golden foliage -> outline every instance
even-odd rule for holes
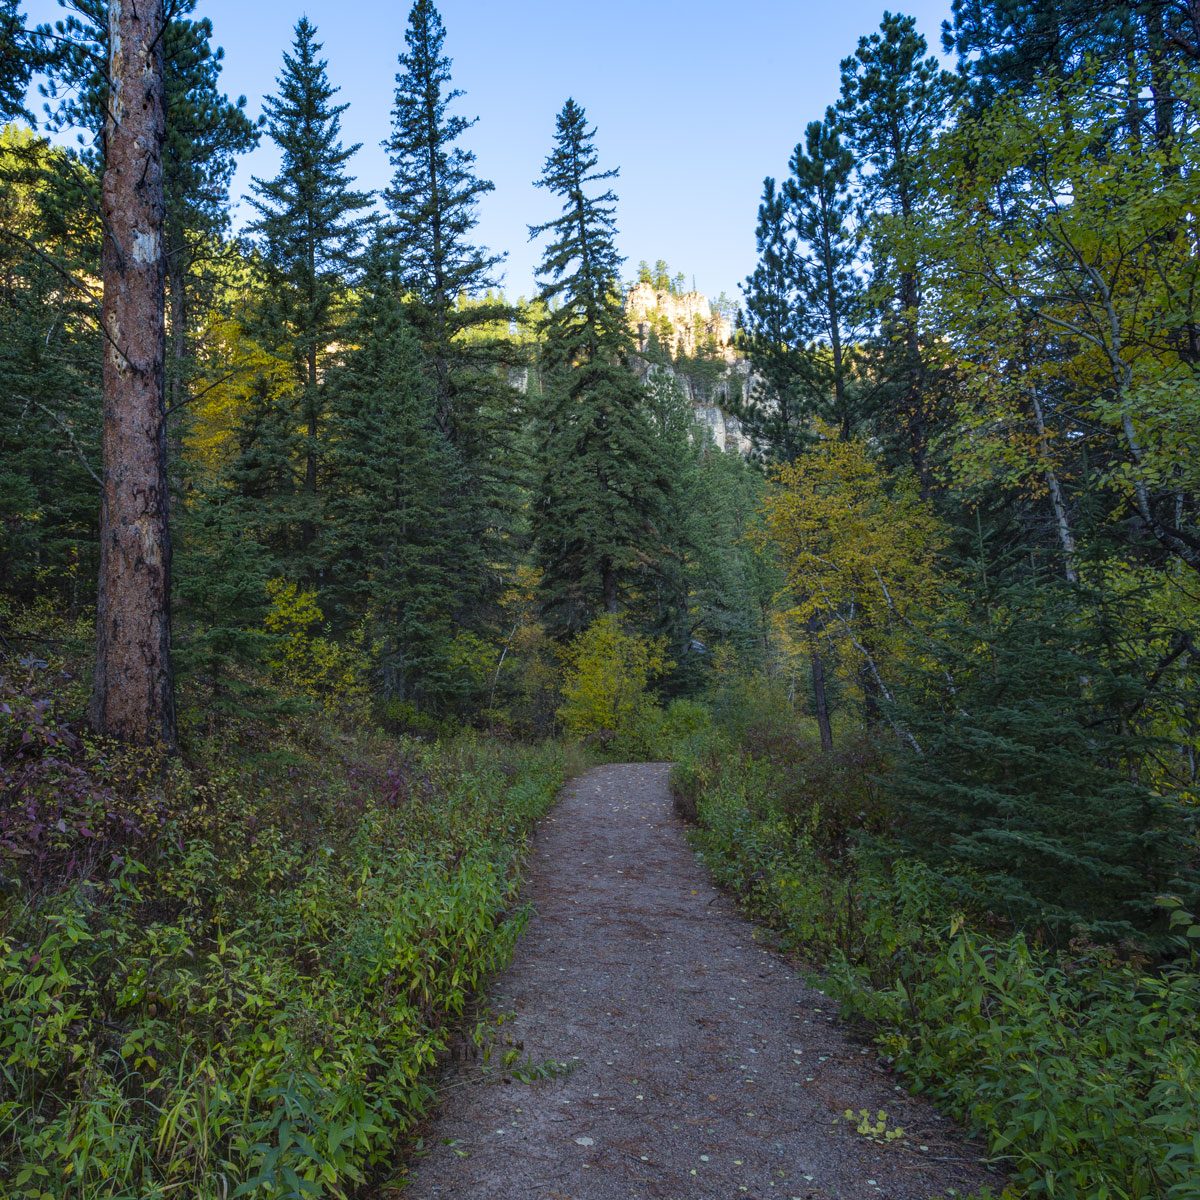
[[[651,639],[628,632],[616,615],[609,614],[598,619],[569,645],[563,655],[566,669],[563,687],[563,703],[557,712],[568,733],[575,737],[602,735],[611,738],[632,732],[654,707],[654,700],[647,692],[648,683],[675,665],[666,658],[666,638]]]
[[[941,594],[938,558],[947,540],[945,531],[928,504],[919,498],[913,479],[904,476],[888,478],[864,442],[826,437],[801,459],[776,471],[763,506],[764,526],[759,536],[760,545],[776,552],[787,579],[787,619],[795,638],[834,654],[835,661],[867,668],[878,678],[890,656],[898,652],[900,627],[914,624],[923,610],[934,608]]]

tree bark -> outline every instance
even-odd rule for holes
[[[617,574],[611,557],[605,556],[602,561],[601,566],[602,600],[604,611],[609,614],[616,614],[618,610],[618,587]]]
[[[816,710],[817,720],[817,727],[821,732],[821,749],[828,754],[833,754],[833,727],[829,725],[829,707],[824,689],[824,664],[816,648],[817,635],[821,630],[821,622],[813,615],[809,620],[808,628],[809,640],[809,661],[812,668],[812,706]]]
[[[166,125],[162,54],[163,0],[109,0],[109,84],[104,132],[105,169],[101,188],[104,224],[102,329],[105,339],[103,371],[103,483],[101,500],[96,663],[90,717],[95,731],[136,744],[174,744],[176,734],[170,654],[170,550],[164,409],[165,321],[164,197],[162,151]]]

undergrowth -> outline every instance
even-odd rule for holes
[[[900,858],[886,835],[894,815],[883,787],[887,765],[866,740],[843,737],[835,755],[825,756],[812,738],[781,731],[774,728],[740,730],[737,741],[719,730],[692,740],[672,776],[676,806],[697,823],[695,841],[717,881],[737,892],[751,911],[777,928],[787,944],[820,970],[846,1015],[867,1021],[881,1049],[917,1090],[927,1093],[981,1137],[1013,1180],[1008,1194],[1080,1200],[1182,1200],[1200,1195],[1200,969],[1193,918],[1176,907],[1177,939],[1157,962],[1130,945],[1096,946],[1082,932],[1065,950],[1054,951],[984,914],[957,911],[951,890],[918,860]]]
[[[267,727],[230,726],[174,763],[94,741],[68,719],[83,690],[58,664],[29,657],[6,665],[0,695],[0,1192],[13,1200],[64,1200],[348,1196],[384,1178],[397,1140],[425,1111],[433,1094],[430,1072],[471,998],[508,957],[526,915],[516,904],[517,866],[532,825],[547,809],[573,762],[554,744],[535,749],[463,735],[435,744],[368,736],[323,717],[292,717]]]

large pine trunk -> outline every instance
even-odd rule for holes
[[[103,476],[96,661],[90,723],[97,732],[138,744],[175,743],[175,722],[170,654],[170,552],[164,409],[165,321],[164,200],[162,150],[166,125],[162,53],[163,1],[109,0],[109,88],[105,124],[105,170],[101,189],[105,230],[103,250]]]

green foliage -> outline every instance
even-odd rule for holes
[[[859,39],[855,53],[841,62],[841,91],[836,105],[843,142],[856,159],[860,201],[870,242],[871,282],[868,301],[878,313],[878,332],[871,345],[876,433],[888,448],[893,463],[907,462],[917,476],[923,494],[930,484],[929,442],[938,404],[929,344],[933,338],[921,322],[925,292],[932,284],[930,266],[921,258],[917,232],[934,201],[934,182],[929,153],[935,136],[949,116],[957,85],[955,77],[944,71],[910,16],[886,11],[878,31]]]
[[[601,171],[584,110],[569,99],[557,119],[555,144],[538,184],[562,198],[563,215],[531,229],[531,235],[551,233],[539,272],[542,282],[539,298],[547,307],[542,348],[548,386],[535,415],[535,431],[541,446],[540,477],[533,509],[536,558],[542,574],[543,611],[558,635],[579,632],[603,612],[612,614],[631,599],[638,581],[658,569],[665,548],[656,528],[671,490],[671,480],[654,447],[641,384],[628,365],[631,340],[617,288],[620,259],[615,246],[615,195],[611,189],[590,197],[587,188],[615,177],[616,170]]]
[[[358,312],[351,328],[358,344],[329,382],[333,400],[331,469],[338,484],[328,506],[331,569],[325,591],[337,609],[343,629],[365,619],[378,693],[386,700],[409,701],[422,708],[444,709],[456,690],[451,664],[454,612],[463,599],[457,582],[464,563],[473,561],[471,526],[465,515],[470,502],[460,458],[437,425],[435,391],[425,372],[421,351],[400,303],[391,259],[379,241],[372,247]]]
[[[816,745],[746,733],[746,745],[737,749],[719,727],[688,747],[672,778],[678,809],[699,822],[695,841],[718,881],[740,894],[750,909],[780,929],[788,944],[827,972],[824,985],[837,996],[845,1014],[868,1019],[882,1051],[918,1090],[928,1093],[981,1137],[1027,1195],[1076,1200],[1181,1200],[1200,1187],[1200,1154],[1194,1138],[1200,1113],[1200,1045],[1195,1037],[1200,969],[1192,940],[1200,930],[1177,896],[1164,899],[1180,932],[1175,959],[1157,970],[1136,953],[1097,946],[1080,936],[1056,954],[1033,946],[1024,936],[988,932],[965,922],[946,883],[918,860],[898,855],[870,829],[886,829],[898,807],[878,789],[882,762],[866,745],[867,759],[829,762]]]
[[[11,124],[0,131],[0,232],[0,369],[5,383],[0,392],[0,576],[8,593],[28,602],[36,596],[55,596],[66,606],[85,606],[95,594],[100,456],[100,338],[95,324],[96,300],[83,280],[96,272],[99,253],[98,229],[91,210],[98,181],[71,155]],[[64,276],[76,282],[64,289]]]
[[[1136,732],[1130,719],[1146,700],[1140,664],[1122,660],[1122,639],[1082,594],[1061,584],[1042,582],[984,596],[976,617],[944,621],[933,644],[908,657],[909,676],[902,694],[903,718],[922,750],[909,750],[893,784],[904,814],[903,845],[950,878],[960,902],[1065,942],[1081,923],[1094,936],[1120,936],[1154,927],[1154,897],[1169,887],[1194,889],[1186,814],[1171,798],[1144,782],[1143,762],[1163,751],[1156,741]]]
[[[6,1196],[28,1200],[102,1195],[223,1200],[235,1195],[343,1197],[373,1180],[432,1100],[431,1070],[484,979],[504,964],[525,917],[514,905],[519,855],[534,821],[546,810],[563,778],[564,760],[556,749],[527,750],[464,739],[429,748],[410,741],[375,748],[309,722],[286,732],[287,765],[231,758],[228,726],[189,770],[141,773],[142,800],[133,795],[119,755],[96,756],[85,789],[70,783],[85,766],[68,730],[32,758],[19,731],[2,726],[1,787],[33,803],[35,771],[57,779],[62,825],[81,849],[90,842],[73,831],[86,819],[106,852],[69,887],[7,897],[0,915],[0,1164]],[[5,691],[2,722],[55,731],[44,713]],[[109,863],[121,815],[141,808],[154,815]],[[21,850],[7,826],[0,843],[6,874]]]
[[[243,535],[237,505],[228,491],[195,487],[174,519],[186,552],[178,556],[173,579],[173,660],[179,684],[205,695],[204,708],[210,723],[267,709],[271,703],[253,672],[264,663],[274,641],[265,626],[268,602],[268,564],[259,544]]]
[[[259,300],[255,333],[265,348],[289,365],[292,386],[282,391],[273,377],[262,380],[260,420],[243,456],[266,458],[273,468],[265,479],[259,468],[259,502],[269,504],[273,524],[284,532],[289,571],[316,575],[316,541],[324,496],[323,477],[328,450],[328,394],[323,382],[348,299],[348,276],[369,218],[359,215],[370,203],[370,196],[354,190],[345,166],[359,146],[344,147],[340,139],[340,116],[346,106],[329,104],[337,90],[329,81],[314,26],[303,17],[296,25],[292,55],[285,53],[278,95],[266,98],[267,131],[282,153],[279,174],[272,180],[253,179],[250,203],[258,217],[248,228],[258,239]]]
[[[807,443],[806,408],[799,396],[801,372],[799,349],[803,346],[797,276],[798,262],[794,238],[790,230],[785,196],[770,176],[764,182],[755,235],[758,260],[754,273],[744,282],[745,308],[741,326],[740,346],[748,354],[762,383],[756,393],[744,396],[736,414],[751,432],[758,453],[786,462],[794,459]]]
[[[565,675],[563,685],[563,703],[558,713],[569,736],[593,740],[617,750],[627,743],[636,745],[645,739],[645,726],[655,705],[647,686],[672,665],[666,657],[666,645],[663,639],[652,640],[629,631],[615,614],[600,617],[564,649]]]
[[[675,665],[660,687],[666,695],[694,695],[703,687],[715,653],[725,646],[736,651],[745,665],[754,662],[764,651],[756,621],[771,603],[779,585],[772,562],[755,550],[750,534],[756,525],[763,488],[763,476],[737,453],[718,451],[706,427],[699,425],[675,378],[665,372],[651,371],[646,386],[646,405],[654,438],[654,450],[673,483],[657,527],[661,550],[633,611],[644,628],[667,637],[669,653]]]
[[[508,383],[508,371],[526,362],[509,334],[518,312],[497,289],[497,270],[504,258],[472,243],[479,200],[493,190],[493,184],[475,175],[475,155],[458,144],[475,122],[448,110],[463,93],[451,86],[451,60],[443,52],[446,32],[436,8],[426,0],[417,0],[410,12],[396,83],[392,133],[386,144],[395,173],[385,194],[390,216],[386,240],[395,268],[395,285],[405,298],[405,315],[424,353],[435,427],[457,458],[457,477],[446,489],[459,498],[448,518],[460,531],[460,541],[448,563],[453,565],[456,617],[480,634],[492,618],[502,586],[501,570],[510,565],[527,462],[513,419],[522,399]]]
[[[25,95],[36,59],[17,0],[0,0],[0,64],[0,123],[18,119],[30,120],[29,115],[24,107]]]
[[[831,109],[822,122],[810,122],[790,161],[791,175],[779,188],[771,177],[765,181],[756,234],[759,262],[743,288],[746,300],[740,344],[761,378],[757,389],[738,404],[737,413],[760,454],[784,463],[796,459],[812,437],[809,425],[815,416],[831,422],[848,438],[860,417],[854,377],[854,337],[864,317],[858,243],[849,226],[852,205],[850,184],[855,157],[841,144],[839,120]]]

